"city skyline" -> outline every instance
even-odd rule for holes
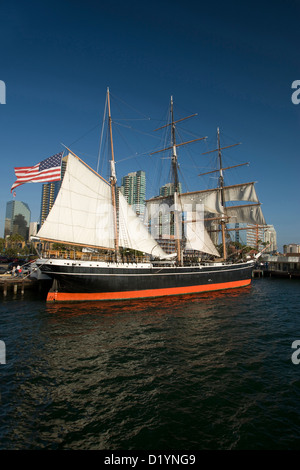
[[[264,228],[243,224],[236,224],[234,235],[230,237],[232,242],[241,242],[242,245],[249,246],[262,250],[267,242],[271,245],[265,252],[272,252],[277,251],[277,235],[276,230],[273,225],[268,225]],[[145,171],[139,170],[140,171],[131,172],[121,178],[121,185],[119,189],[125,197],[129,205],[133,206],[136,213],[143,219],[145,211],[146,175]],[[41,204],[40,219],[36,221],[31,221],[30,216],[27,222],[28,230],[30,230],[30,225],[41,226],[48,214],[56,198],[63,180],[52,183],[43,183],[41,193]],[[168,197],[174,193],[174,183],[170,182],[160,187],[155,197]],[[12,200],[7,203],[7,207],[17,205],[26,207],[31,215],[29,205],[21,201]],[[166,228],[169,223],[168,233],[174,236],[174,229],[170,220],[165,217],[164,223]],[[65,172],[67,161],[66,156],[62,163],[62,180]],[[6,212],[5,227],[7,226],[7,208]],[[158,238],[167,234],[160,232]],[[179,185],[179,192],[181,192],[181,182]],[[170,248],[164,245],[168,252]],[[19,233],[16,229],[14,233]],[[216,240],[216,244],[221,242]]]
[[[143,218],[145,210],[146,188],[146,175],[143,169],[135,172],[131,172],[126,175],[122,177],[121,182],[120,190],[126,199],[128,204],[132,206],[137,214]]]
[[[7,202],[6,207],[4,237],[5,238],[12,235],[18,234],[23,236],[24,240],[27,240],[29,235],[29,229],[31,216],[31,212],[28,204],[22,201],[13,200]]]
[[[159,147],[159,132],[152,136],[154,130],[162,125],[166,107],[172,94],[178,118],[198,112],[192,124],[192,135],[208,136],[207,140],[192,147],[191,155],[194,165],[179,151],[184,186],[189,177],[191,191],[203,184],[198,175],[212,163],[202,153],[215,147],[216,129],[220,127],[224,146],[239,142],[243,143],[237,148],[224,152],[230,163],[250,162],[249,173],[252,181],[256,181],[259,198],[268,224],[274,225],[278,235],[278,246],[281,251],[284,244],[299,243],[300,222],[296,216],[299,202],[298,192],[300,107],[295,84],[300,77],[300,69],[297,52],[299,3],[289,8],[280,0],[271,6],[256,2],[248,4],[232,1],[226,4],[218,1],[213,4],[169,2],[153,2],[144,5],[134,1],[100,5],[91,2],[85,9],[76,1],[71,9],[67,1],[42,4],[34,0],[29,4],[19,1],[9,2],[1,6],[4,22],[0,31],[2,64],[0,80],[5,84],[6,98],[0,108],[1,135],[0,148],[4,181],[0,190],[0,230],[4,231],[5,208],[14,178],[13,167],[34,164],[62,149],[62,144],[69,147],[93,168],[97,168],[99,144],[106,88],[137,111],[139,119],[144,119],[144,135],[135,133],[135,140],[128,142],[120,140],[115,147],[118,180],[128,172],[143,170],[149,174],[146,198],[155,194],[149,175],[162,178],[159,186],[163,186],[160,158],[148,155]],[[29,202],[34,220],[39,217],[40,205],[38,185],[27,185],[17,188],[17,198]],[[114,137],[118,139],[124,114],[120,118]],[[117,110],[112,100],[113,120]]]

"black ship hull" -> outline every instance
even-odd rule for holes
[[[254,261],[234,264],[216,263],[202,265],[181,267],[171,266],[157,266],[149,264],[121,264],[94,262],[73,262],[69,260],[48,260],[40,259],[37,264],[42,273],[50,276],[53,280],[53,284],[47,296],[47,301],[90,301],[136,299],[177,295],[194,294],[205,292],[244,287],[251,283]]]

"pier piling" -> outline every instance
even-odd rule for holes
[[[264,271],[259,269],[256,269],[252,271],[252,276],[253,278],[258,277],[263,277],[264,273]]]
[[[5,277],[0,277],[0,288],[3,292],[3,296],[5,299],[10,291],[11,291],[15,297],[19,292],[22,296],[25,294],[25,290],[31,289],[35,289],[38,291],[40,291],[39,283],[34,280],[27,278],[16,278],[7,276]]]

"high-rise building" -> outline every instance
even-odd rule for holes
[[[260,250],[264,249],[266,245],[270,245],[265,251],[270,252],[277,250],[277,239],[276,232],[274,226],[270,225],[263,227],[247,224],[247,245]]]
[[[150,219],[150,228],[152,236],[156,239],[159,244],[166,253],[173,253],[176,251],[175,228],[174,211],[174,207],[168,207],[168,205],[165,205],[163,200],[161,201],[162,207],[157,211],[159,212],[147,214]],[[159,188],[159,197],[166,198],[174,194],[174,183],[168,183]],[[182,221],[179,224],[180,235],[180,239],[183,236],[184,230],[182,226]],[[179,193],[183,192],[182,191],[182,186],[179,182]]]
[[[145,210],[146,186],[146,176],[144,171],[140,170],[140,171],[130,173],[122,178],[121,183],[120,191],[124,196],[129,205],[133,206],[133,208],[137,214],[142,218],[144,214]]]
[[[273,252],[277,250],[277,234],[275,229],[273,225],[269,225],[265,230],[265,236],[264,240],[269,246],[266,251],[267,252]]]
[[[67,157],[64,157],[62,162],[61,179],[62,180],[50,183],[44,183],[42,187],[41,205],[40,220],[40,226],[43,224],[51,209],[53,205],[59,191],[64,175],[66,167],[67,161]]]
[[[174,183],[168,183],[166,184],[160,188],[160,196],[166,197],[174,194]],[[179,193],[183,192],[182,191],[182,186],[180,182],[179,184]]]
[[[28,240],[31,212],[27,203],[20,201],[13,200],[6,203],[6,211],[4,237],[6,237],[14,234],[18,234],[22,236],[24,240]]]
[[[60,189],[61,181],[57,181],[57,182],[48,183],[44,183],[42,187],[41,207],[40,220],[40,221],[41,226],[44,222],[50,211],[57,196],[59,189]]]
[[[248,224],[247,227],[247,243],[246,241],[247,246],[249,246],[259,250],[263,248],[262,242],[263,244],[264,240],[264,228],[258,227],[260,226]]]

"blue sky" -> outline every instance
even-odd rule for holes
[[[193,145],[187,154],[179,154],[184,181],[188,190],[204,189],[214,183],[196,176],[213,162],[202,153],[216,146],[216,128],[220,127],[223,146],[241,142],[240,146],[223,153],[229,164],[250,162],[250,166],[228,173],[228,184],[246,181],[258,181],[257,190],[267,223],[275,225],[280,251],[284,243],[300,243],[299,198],[299,148],[300,106],[292,103],[292,82],[300,78],[299,41],[300,1],[247,2],[155,1],[114,1],[106,2],[57,0],[24,2],[11,0],[0,5],[1,22],[0,39],[1,58],[0,77],[6,84],[6,105],[0,105],[0,150],[2,181],[0,189],[0,235],[3,235],[6,202],[11,200],[10,188],[15,179],[14,166],[31,166],[63,149],[61,143],[69,146],[91,166],[96,169],[103,112],[107,86],[112,92],[112,116],[132,118],[131,126],[137,126],[138,130],[119,125],[114,134],[118,179],[130,171],[145,169],[147,177],[147,197],[155,194],[153,179],[156,175],[162,185],[166,182],[167,171],[163,165],[170,163],[158,157],[150,157],[148,152],[159,148],[161,143],[158,132],[153,136],[153,130],[163,124],[172,94],[177,118],[198,112],[197,118],[184,122],[182,133],[191,126],[190,138],[208,136],[208,141]],[[40,184],[27,184],[17,188],[17,199],[28,203],[32,213],[32,221],[39,220],[41,189]]]

